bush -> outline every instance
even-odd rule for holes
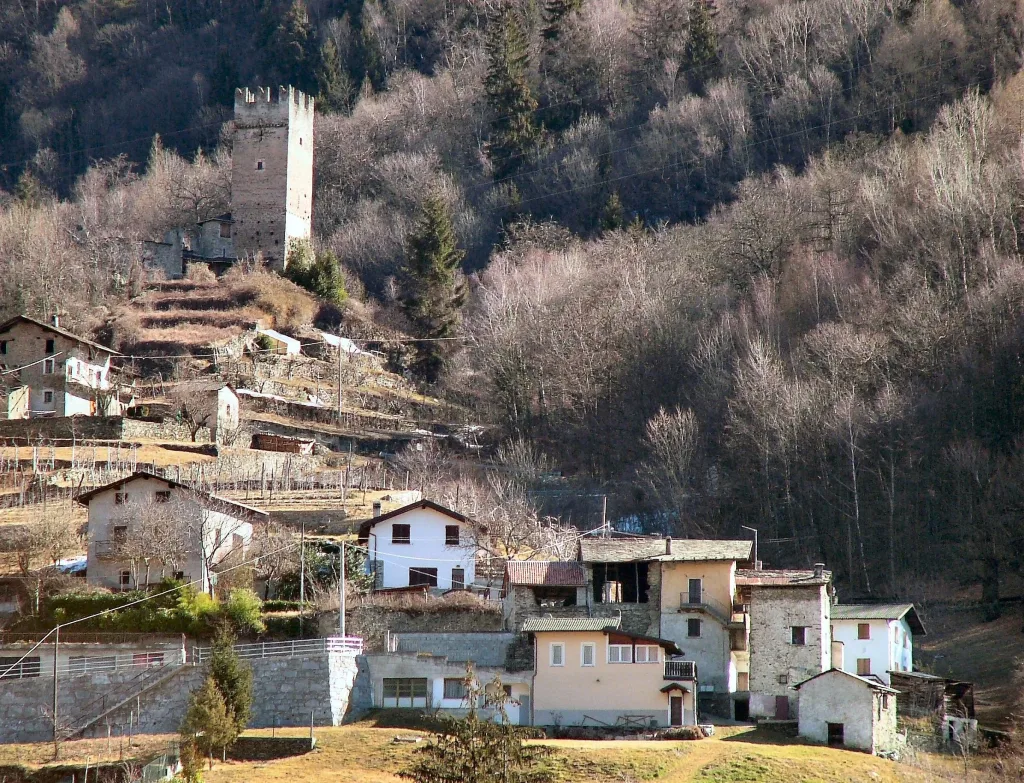
[[[252,590],[244,588],[236,588],[231,590],[220,611],[221,616],[228,621],[236,632],[241,634],[252,633],[261,633],[265,631],[266,627],[261,618],[263,607],[262,602]]]
[[[265,613],[274,612],[299,611],[302,606],[301,602],[294,600],[272,599],[263,602],[263,610]],[[312,607],[311,603],[307,601],[306,604],[307,608]]]
[[[288,255],[288,262],[285,275],[288,279],[329,303],[341,307],[348,298],[344,277],[337,258],[331,250],[316,254],[308,241],[297,242]]]
[[[683,726],[670,728],[659,735],[659,738],[667,740],[694,740],[703,739],[704,735],[698,726]]]

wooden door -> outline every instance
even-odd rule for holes
[[[775,718],[778,720],[789,720],[789,698],[786,696],[776,696],[776,711]]]
[[[671,726],[683,726],[683,697],[674,695],[670,697],[670,722]]]

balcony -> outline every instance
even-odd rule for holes
[[[707,614],[714,618],[721,624],[726,626],[730,624],[732,618],[730,606],[716,602],[704,596],[695,601],[690,599],[696,597],[684,592],[680,594],[679,612],[699,612]]]
[[[679,661],[669,660],[665,662],[664,677],[665,680],[696,680],[696,665],[694,661]]]

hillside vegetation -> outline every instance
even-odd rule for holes
[[[413,288],[406,265],[410,234],[424,205],[450,217],[469,286],[453,277],[443,309],[463,310],[438,388],[537,459],[532,476],[560,474],[571,492],[610,494],[612,516],[634,515],[646,528],[686,535],[742,535],[741,524],[758,528],[763,560],[803,566],[824,559],[836,572],[841,595],[935,595],[955,582],[979,584],[993,615],[1002,575],[1023,563],[1019,531],[1023,276],[1021,246],[1024,12],[1014,0],[696,0],[518,0],[457,4],[395,0],[42,0],[0,8],[0,137],[8,195],[0,217],[0,310],[45,314],[71,301],[70,325],[115,333],[118,308],[141,295],[154,309],[139,315],[140,345],[184,343],[199,324],[204,338],[263,311],[259,298],[237,301],[237,314],[199,312],[148,292],[137,242],[227,209],[230,175],[230,109],[235,84],[290,82],[319,97],[314,243],[341,261],[352,302],[373,321],[422,335],[437,334],[406,317]],[[458,317],[432,313],[448,335]],[[311,305],[294,322],[317,319]]]

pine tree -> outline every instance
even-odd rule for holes
[[[465,300],[465,287],[459,268],[464,255],[457,245],[457,239],[449,210],[442,198],[432,193],[425,199],[419,220],[407,240],[405,283],[403,306],[419,337],[434,341],[418,343],[412,370],[431,384],[439,378],[449,352],[447,344],[436,340],[454,336],[459,320],[459,311]]]
[[[318,86],[317,109],[326,112],[338,112],[348,110],[351,105],[353,86],[349,75],[342,65],[337,48],[333,41],[329,38],[320,49],[319,62],[317,70],[317,82]]]
[[[561,32],[564,22],[568,16],[582,8],[583,0],[547,0],[544,9],[544,19],[545,25],[542,32],[544,39],[548,41],[556,41]]]
[[[210,76],[211,92],[211,99],[216,104],[226,106],[234,106],[235,89],[240,85],[240,78],[229,51],[226,47],[219,50],[215,66]]]
[[[235,737],[247,727],[250,718],[253,699],[253,677],[251,668],[240,661],[233,647],[235,640],[231,632],[223,631],[215,638],[210,664],[210,675],[217,689],[223,698],[227,712],[234,725]]]
[[[274,32],[272,43],[268,50],[269,59],[268,66],[277,70],[285,83],[292,85],[309,94],[315,94],[317,89],[315,74],[316,62],[313,35],[306,9],[301,0],[294,0]]]
[[[521,164],[526,153],[534,148],[539,138],[539,131],[533,116],[538,104],[532,95],[528,80],[529,62],[529,45],[516,10],[506,2],[488,23],[485,47],[488,60],[488,67],[484,85],[490,107],[494,114],[487,150],[497,178],[502,178],[514,172]]]
[[[712,0],[693,0],[690,8],[688,24],[688,35],[683,54],[683,67],[687,72],[691,87],[696,93],[703,94],[707,82],[718,75],[720,68],[720,61],[717,32],[714,23],[715,8]]]
[[[227,705],[212,676],[208,676],[200,688],[190,694],[185,716],[180,731],[183,744],[190,744],[198,755],[210,759],[211,764],[215,752],[223,752],[237,737],[236,725],[229,712]]]
[[[601,221],[601,230],[605,232],[615,231],[621,229],[625,226],[625,216],[623,207],[621,200],[617,191],[613,191],[609,197],[602,212]]]
[[[639,56],[652,68],[660,69],[667,58],[682,63],[688,21],[685,7],[677,0],[647,0],[637,7],[634,24],[632,30],[637,40]]]

